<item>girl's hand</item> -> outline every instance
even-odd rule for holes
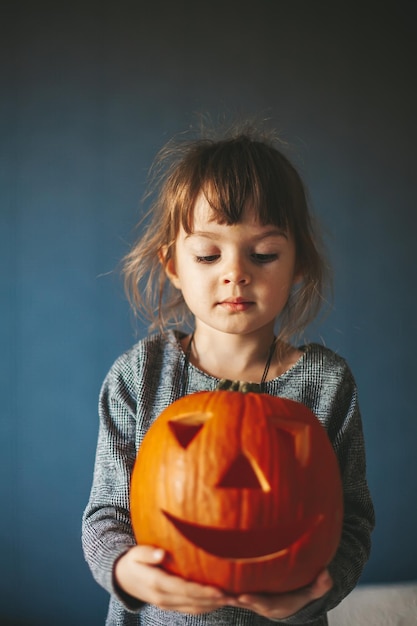
[[[231,602],[231,598],[217,588],[190,582],[166,572],[158,566],[162,564],[165,554],[163,550],[143,545],[133,547],[116,562],[114,573],[116,582],[121,589],[128,594],[144,602],[155,605],[165,610],[172,610],[192,614],[209,612]]]
[[[333,581],[327,569],[321,572],[313,583],[307,587],[292,592],[274,595],[272,594],[245,594],[238,597],[235,602],[228,602],[228,604],[248,609],[267,618],[280,619],[284,619],[296,613],[305,606],[313,601],[318,599],[325,595],[333,586]]]

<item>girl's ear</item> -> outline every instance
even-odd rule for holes
[[[180,283],[179,278],[176,271],[175,260],[173,256],[167,258],[168,252],[168,246],[163,246],[160,250],[158,254],[160,262],[161,263],[168,278],[173,285],[178,289],[180,289]]]
[[[303,282],[304,276],[302,271],[301,270],[297,272],[294,275],[292,283],[293,287],[297,287],[298,286]]]
[[[298,259],[297,258],[295,265],[294,274],[292,282],[292,287],[299,287],[300,285],[304,280],[305,269],[304,264]]]

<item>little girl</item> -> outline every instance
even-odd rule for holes
[[[327,611],[340,602],[355,586],[369,555],[374,514],[365,474],[365,451],[355,382],[345,360],[317,343],[296,347],[290,343],[317,314],[325,292],[326,267],[314,235],[303,186],[298,173],[270,138],[246,129],[217,140],[205,139],[166,147],[158,157],[160,187],[144,233],[125,259],[124,270],[128,293],[136,311],[149,315],[157,332],[144,339],[116,361],[105,380],[100,395],[100,424],[93,487],[83,519],[83,547],[94,577],[111,595],[106,625],[265,625],[273,623],[325,625]],[[201,585],[167,573],[163,568],[165,553],[156,547],[135,544],[129,516],[129,483],[137,451],[147,430],[164,408],[183,395],[216,388],[222,379],[258,382],[262,392],[286,397],[306,404],[325,427],[339,459],[344,491],[345,515],[341,543],[333,560],[308,587],[286,594],[249,594],[233,597],[216,588]],[[177,328],[190,328],[188,335]]]

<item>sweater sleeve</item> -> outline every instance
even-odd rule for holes
[[[130,476],[136,456],[135,434],[136,430],[136,401],[133,390],[134,386],[134,369],[126,366],[127,356],[118,359],[106,378],[101,389],[99,404],[99,431],[92,487],[89,500],[83,516],[82,525],[82,541],[85,558],[96,581],[130,610],[135,610],[140,607],[140,603],[120,592],[114,582],[113,575],[114,564],[121,555],[136,543],[131,529],[129,507]]]
[[[282,621],[282,623],[294,625],[314,623],[314,619],[318,619],[341,602],[355,587],[370,555],[371,543],[371,533],[375,524],[374,509],[366,478],[366,461],[362,422],[358,402],[356,385],[350,370],[343,361],[339,371],[333,371],[334,379],[338,381],[333,387],[333,391],[323,393],[326,397],[322,405],[321,420],[327,429],[339,461],[344,495],[344,517],[341,540],[335,556],[328,567],[334,583],[333,588],[322,598],[306,606],[296,614]]]
[[[375,518],[374,509],[366,477],[366,465],[365,446],[362,423],[358,402],[356,386],[349,369],[336,401],[339,409],[336,413],[332,428],[329,432],[338,457],[343,485],[344,499],[344,521],[341,541],[337,552],[329,568],[334,581],[334,587],[329,596],[329,609],[334,607],[347,595],[353,590],[357,583],[370,554],[371,546],[371,534],[375,524]]]

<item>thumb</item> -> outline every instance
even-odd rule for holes
[[[139,545],[133,548],[134,554],[131,556],[134,556],[135,560],[148,564],[158,564],[162,562],[165,556],[165,551],[162,549],[147,545]]]
[[[330,574],[326,568],[319,574],[314,582],[310,588],[312,599],[316,599],[322,596],[330,590],[333,586],[333,580]]]

